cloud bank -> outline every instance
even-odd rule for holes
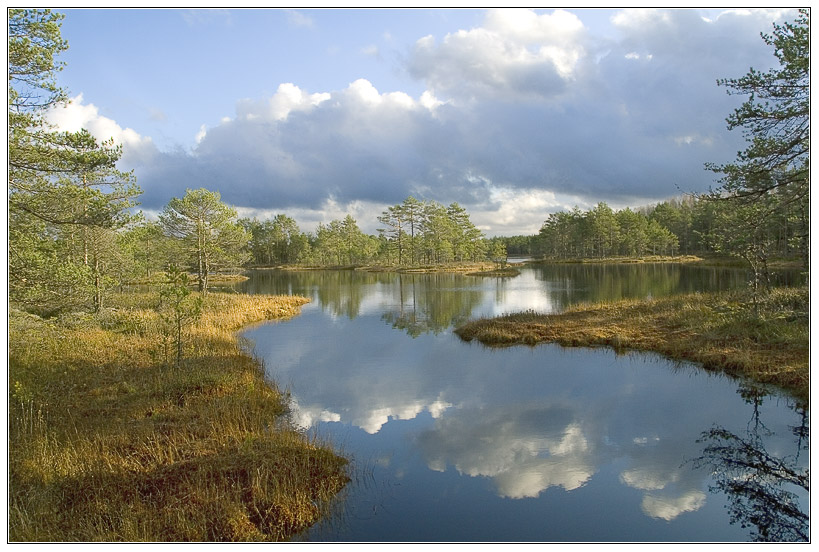
[[[724,119],[740,102],[715,85],[718,78],[742,76],[751,66],[763,70],[776,60],[758,35],[771,30],[771,22],[788,14],[759,11],[732,11],[707,19],[694,10],[627,10],[613,15],[614,37],[595,36],[583,22],[583,16],[562,10],[545,13],[517,9],[488,11],[480,28],[455,29],[444,37],[422,36],[407,51],[403,69],[428,89],[418,98],[399,91],[380,92],[364,76],[340,91],[307,91],[292,83],[281,84],[273,97],[237,101],[235,115],[212,128],[201,128],[193,148],[162,151],[132,129],[121,129],[80,96],[54,120],[64,126],[82,124],[101,139],[113,136],[124,144],[123,165],[136,171],[145,210],[158,210],[188,188],[206,187],[221,192],[223,199],[248,213],[286,212],[302,214],[301,223],[327,220],[329,205],[373,215],[359,222],[365,230],[374,231],[379,210],[410,195],[443,203],[460,202],[488,235],[536,232],[548,213],[575,205],[586,207],[605,200],[615,207],[646,204],[686,192],[708,190],[715,177],[703,169],[704,162],[729,162],[742,147],[742,136],[727,131]]]

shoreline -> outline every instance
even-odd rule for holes
[[[577,347],[607,346],[619,351],[655,352],[670,359],[697,362],[706,370],[718,371],[764,385],[772,385],[784,390],[800,401],[808,402],[810,393],[808,289],[802,288],[776,288],[761,302],[759,317],[750,312],[749,299],[745,292],[696,293],[650,300],[624,300],[608,303],[575,306],[560,314],[519,313],[468,322],[454,331],[464,341],[476,340],[488,346],[533,345],[548,343]]]
[[[468,275],[489,273],[497,269],[496,264],[491,262],[465,262],[463,263],[451,263],[436,265],[410,265],[406,266],[380,265],[361,265],[357,264],[345,265],[312,266],[292,265],[284,265],[265,267],[253,267],[248,270],[262,270],[303,271],[350,271],[378,273],[420,274],[437,273],[456,273]]]
[[[521,266],[543,264],[607,264],[611,265],[628,264],[689,264],[712,267],[751,269],[745,261],[734,257],[716,256],[683,255],[671,256],[649,255],[640,257],[609,257],[547,258],[530,258],[507,262],[505,269],[498,269],[496,263],[488,261],[400,266],[396,265],[358,264],[336,265],[309,265],[289,264],[247,267],[245,271],[262,270],[307,271],[351,271],[413,273],[450,273],[483,274],[517,268]],[[791,259],[772,259],[768,264],[768,268],[772,270],[790,269],[796,270],[803,269],[802,261]]]
[[[555,258],[546,258],[533,261],[533,263],[556,264],[609,264],[674,263],[682,264],[693,263],[702,263],[706,261],[701,257],[694,255],[663,256],[659,255],[648,255],[650,256],[632,257],[584,257],[563,259]]]

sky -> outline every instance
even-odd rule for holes
[[[57,79],[72,99],[68,107],[54,110],[49,117],[61,130],[87,129],[101,140],[112,138],[124,148],[119,168],[134,171],[142,193],[139,206],[149,218],[188,189],[214,189],[244,217],[271,218],[280,212],[295,218],[304,232],[351,213],[365,232],[376,233],[380,213],[408,197],[463,205],[486,236],[535,234],[551,212],[606,203],[614,208],[639,207],[715,187],[718,176],[703,166],[733,161],[746,142],[740,130],[728,131],[725,119],[746,98],[730,95],[716,81],[774,67],[777,61],[759,33],[771,33],[773,23],[794,20],[795,12],[782,9],[645,9],[509,9],[56,9],[66,15],[61,31],[70,48],[59,58],[67,64]]]

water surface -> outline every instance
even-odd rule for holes
[[[338,499],[333,515],[307,532],[302,539],[318,541],[701,541],[795,540],[807,536],[808,492],[799,485],[808,464],[808,413],[785,396],[650,354],[617,355],[611,349],[572,349],[551,345],[494,349],[459,340],[451,330],[468,319],[528,309],[554,313],[578,302],[735,288],[746,284],[744,271],[659,265],[574,265],[526,267],[516,279],[483,278],[449,274],[406,275],[344,271],[287,272],[259,270],[243,287],[250,293],[296,293],[312,298],[300,316],[286,322],[265,324],[244,332],[272,379],[292,392],[294,421],[328,439],[352,459],[354,480]],[[778,477],[755,477],[776,462]]]

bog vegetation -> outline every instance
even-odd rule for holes
[[[262,366],[239,348],[234,333],[248,323],[297,315],[304,298],[209,294],[203,302],[197,323],[185,325],[179,343],[175,319],[164,315],[174,307],[163,303],[157,292],[116,294],[110,307],[95,313],[63,315],[47,320],[15,309],[10,312],[9,485],[9,536],[12,541],[198,541],[285,540],[318,520],[322,506],[347,483],[346,460],[289,426],[287,396],[265,379]]]
[[[285,213],[268,220],[242,218],[213,191],[199,188],[169,202],[157,220],[147,220],[136,209],[140,193],[135,174],[117,169],[122,150],[111,141],[99,141],[86,131],[62,132],[48,125],[47,111],[67,102],[67,94],[56,83],[66,45],[59,32],[63,16],[50,10],[9,9],[8,193],[10,523],[12,540],[151,540],[284,538],[316,518],[318,505],[344,483],[342,460],[285,425],[286,399],[265,380],[257,363],[240,352],[232,335],[243,323],[292,315],[298,299],[229,297],[209,292],[215,275],[235,274],[248,266],[348,266],[365,264],[404,268],[492,261],[502,269],[510,252],[553,259],[717,253],[738,258],[752,271],[751,313],[760,320],[769,315],[759,306],[780,304],[772,292],[767,269],[774,258],[795,259],[808,270],[809,209],[809,12],[803,10],[794,22],[778,26],[763,38],[772,48],[782,67],[719,82],[730,92],[750,97],[727,121],[745,132],[750,144],[732,163],[707,167],[722,176],[713,194],[675,198],[650,207],[615,211],[605,204],[548,215],[538,235],[488,239],[472,222],[464,207],[410,197],[380,213],[378,235],[365,234],[351,215],[305,232]],[[778,326],[770,330],[785,342],[804,347],[801,325],[792,336]],[[125,292],[129,283],[153,284],[151,293]],[[795,367],[796,382],[808,377]],[[806,304],[807,292],[794,296]]]

